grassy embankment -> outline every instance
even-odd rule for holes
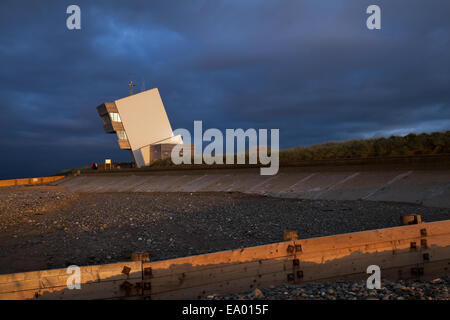
[[[404,136],[392,136],[388,138],[380,138],[352,140],[341,142],[328,142],[321,144],[304,147],[303,146],[288,149],[280,150],[280,165],[301,161],[329,160],[336,159],[352,159],[384,157],[401,156],[428,155],[450,154],[450,131],[445,132],[436,132],[428,134],[424,133],[420,134],[411,134]],[[162,167],[174,165],[169,159],[168,159],[154,162],[151,167]]]
[[[443,132],[436,132],[428,134],[424,133],[420,134],[410,134],[402,137],[396,136],[368,139],[352,140],[340,142],[328,142],[321,144],[304,147],[302,146],[288,149],[280,150],[280,166],[287,165],[298,162],[327,160],[381,158],[385,158],[397,156],[432,155],[450,154],[450,130]],[[175,166],[170,159],[155,161],[151,166],[143,169],[160,168]],[[72,173],[78,170],[85,171],[91,171],[90,167],[83,168],[64,170],[62,174]],[[121,168],[127,168],[132,167],[130,163],[115,164],[115,166],[120,165]],[[200,165],[180,165],[179,167],[197,167]],[[234,167],[238,165],[222,165],[228,167]],[[245,162],[248,163],[248,158]]]

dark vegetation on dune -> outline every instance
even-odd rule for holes
[[[280,150],[280,161],[322,160],[329,159],[363,158],[397,156],[432,155],[450,153],[450,131],[445,132],[436,132],[429,134],[424,133],[420,134],[409,134],[403,137],[399,136],[392,136],[388,138],[379,138],[355,140],[340,142],[329,142],[317,145]]]
[[[309,146],[301,146],[288,149],[280,150],[280,165],[282,166],[304,161],[315,161],[326,160],[380,158],[399,157],[403,157],[423,155],[437,155],[450,154],[450,131],[438,132],[416,134],[412,133],[405,136],[396,136],[367,139],[352,140],[340,142],[328,142],[321,144]],[[156,161],[149,167],[152,168],[176,167],[170,159]],[[80,169],[83,171],[90,170],[90,166],[82,168],[65,170],[61,174],[72,173]],[[132,167],[132,163],[115,164],[114,169],[118,166],[123,169]],[[242,167],[242,165],[212,165],[207,167]],[[176,166],[189,168],[200,166],[199,165],[182,165]],[[104,165],[100,164],[98,168],[102,169]],[[249,163],[247,154],[246,164]]]
[[[321,144],[303,147],[301,146],[289,149],[280,150],[280,164],[301,161],[344,159],[367,158],[382,157],[445,154],[450,154],[450,131],[445,132],[440,132],[416,134],[411,133],[405,136],[396,136],[367,139],[352,140],[340,142],[328,142]],[[170,159],[155,161],[151,167],[161,167],[173,165]]]

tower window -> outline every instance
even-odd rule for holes
[[[126,131],[117,131],[117,136],[118,136],[120,140],[127,140],[127,136],[125,132]]]
[[[116,122],[121,122],[120,115],[117,113],[112,113],[111,111],[110,115],[111,121]]]

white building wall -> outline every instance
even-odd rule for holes
[[[145,147],[163,140],[173,137],[173,132],[157,87],[134,95],[117,100],[115,102],[132,150],[137,167],[141,167],[149,164],[149,158],[146,154],[147,150]]]

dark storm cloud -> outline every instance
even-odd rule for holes
[[[280,128],[280,141],[283,148],[335,140],[450,129],[450,19],[450,3],[446,1],[316,1],[312,0],[262,1],[134,1],[2,1],[0,5],[0,109],[2,113],[0,120],[0,178],[50,174],[61,169],[84,165],[110,157],[116,160],[130,161],[128,152],[117,149],[114,137],[104,134],[94,107],[105,101],[112,101],[128,94],[127,82],[133,77],[137,90],[158,87],[174,128],[192,128],[193,120],[204,120],[204,127],[231,128]],[[370,31],[365,27],[366,7],[376,3],[382,8],[382,31]],[[79,4],[82,14],[82,31],[66,30],[66,7],[71,4]]]

